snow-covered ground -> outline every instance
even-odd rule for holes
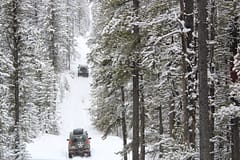
[[[109,136],[104,140],[101,138],[103,134],[95,129],[91,122],[89,113],[90,103],[90,78],[77,77],[77,66],[79,63],[86,64],[86,53],[89,52],[88,46],[86,44],[86,38],[82,37],[77,38],[77,43],[76,50],[78,54],[80,54],[79,58],[76,63],[72,65],[72,74],[67,74],[63,75],[68,79],[70,89],[65,95],[62,102],[58,105],[59,113],[61,118],[60,125],[60,136],[45,134],[38,138],[34,140],[34,142],[27,145],[27,149],[30,154],[32,160],[64,160],[68,159],[67,144],[68,144],[66,140],[68,137],[71,130],[75,128],[83,128],[88,131],[89,137],[93,138],[90,140],[91,146],[91,157],[75,157],[71,159],[75,160],[79,159],[98,160],[122,160],[121,156],[115,153],[121,151],[122,144],[122,140],[118,137],[114,136]]]

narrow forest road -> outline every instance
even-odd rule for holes
[[[86,44],[86,39],[82,37],[78,37],[77,42],[76,50],[80,55],[80,59],[76,63],[72,65],[72,69],[71,74],[67,73],[63,76],[67,78],[70,90],[66,94],[63,99],[62,103],[58,105],[61,124],[60,127],[60,136],[45,134],[40,137],[35,139],[33,143],[27,145],[27,150],[30,154],[32,160],[64,160],[68,159],[67,144],[66,138],[67,139],[71,130],[75,128],[83,128],[88,131],[89,137],[91,137],[91,157],[75,157],[71,159],[76,160],[80,159],[93,160],[121,160],[121,156],[114,153],[121,151],[122,144],[122,140],[118,137],[114,136],[109,136],[104,140],[100,137],[104,134],[96,130],[91,123],[89,112],[90,104],[90,78],[77,77],[77,64],[82,63],[86,64],[86,54],[89,50]]]

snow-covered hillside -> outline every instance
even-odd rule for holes
[[[40,137],[35,139],[33,143],[27,145],[27,149],[31,156],[33,160],[64,160],[68,159],[67,144],[68,144],[66,140],[69,135],[69,133],[72,129],[81,127],[87,130],[91,138],[91,146],[92,156],[87,158],[75,157],[73,159],[105,160],[120,160],[122,156],[114,154],[121,150],[122,145],[122,141],[119,137],[111,136],[104,140],[101,137],[103,134],[95,129],[92,125],[90,119],[89,111],[90,105],[90,78],[77,77],[77,66],[79,63],[86,64],[86,54],[89,50],[86,44],[86,39],[80,36],[77,40],[78,44],[76,50],[80,54],[79,59],[76,63],[72,65],[72,69],[71,74],[67,73],[63,76],[67,78],[69,85],[70,89],[64,97],[62,102],[58,106],[61,119],[60,120],[60,136],[45,134]]]

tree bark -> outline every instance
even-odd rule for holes
[[[185,27],[191,30],[188,32],[187,33],[187,38],[186,36],[187,42],[187,48],[192,48],[191,45],[192,41],[193,43],[193,38],[192,34],[194,30],[193,21],[194,18],[193,17],[194,1],[192,0],[184,0],[185,10],[185,17],[184,15],[185,19]]]
[[[140,146],[141,150],[140,155],[140,160],[145,160],[145,113],[144,98],[143,90],[144,88],[142,83],[141,83],[140,87],[140,91],[141,95],[140,102],[141,102],[140,106],[141,114],[140,112],[141,122],[140,137]],[[143,76],[141,75],[140,77],[142,82],[143,82]]]
[[[162,135],[164,131],[163,126],[162,110],[162,106],[160,105],[158,109],[159,115],[159,134]],[[163,151],[163,147],[160,143],[159,147],[159,151],[162,153]],[[160,160],[162,158],[162,154],[160,154],[159,157]]]
[[[124,160],[127,160],[127,153],[126,149],[127,143],[127,132],[126,119],[126,115],[125,100],[124,89],[122,85],[121,89],[122,109],[122,130],[123,138],[124,154]]]
[[[133,47],[133,51],[131,51],[135,54],[133,62],[133,78],[132,76],[133,82],[133,132],[132,151],[132,159],[135,160],[139,160],[139,54],[138,56],[140,42],[139,27],[139,26],[134,24],[133,29],[133,33],[135,38],[134,40]],[[133,9],[136,17],[138,16],[139,2],[138,0],[133,0]]]
[[[170,108],[169,113],[170,111],[169,116],[169,131],[170,137],[174,138],[174,132],[173,134],[174,129],[175,119],[175,110],[174,112],[175,108],[174,103],[173,105],[171,99],[169,105]],[[169,97],[172,98],[174,97]]]
[[[192,148],[195,148],[195,138],[196,132],[195,134],[196,129],[195,124],[196,126],[196,98],[194,97],[189,96],[188,99],[188,106],[187,110],[188,114],[188,121],[189,121],[190,118],[191,120],[192,121],[188,122],[188,140],[189,144]],[[194,19],[193,15],[194,9],[194,1],[192,0],[184,0],[185,8],[185,27],[191,30],[188,33],[187,31],[186,42],[187,43],[186,45],[189,50],[194,48],[193,47],[191,44],[193,44],[193,38],[192,34],[194,30],[194,26],[193,24]],[[194,85],[196,80],[195,75],[193,72],[193,66],[196,66],[195,60],[196,58],[195,54],[187,53],[187,57],[191,63],[192,64],[187,64],[188,81],[187,92],[188,95],[192,95],[196,94],[196,86]]]
[[[210,106],[209,112],[210,114],[210,138],[213,138],[214,136],[214,116],[213,116],[215,112],[215,92],[215,83],[212,79],[209,88]],[[211,4],[210,21],[210,35],[209,40],[215,40],[215,36],[216,32],[215,33],[216,15],[216,11],[215,0],[211,0]],[[210,67],[209,69],[211,74],[214,74],[215,70],[214,59],[214,43],[212,43],[212,44],[210,47]],[[211,160],[214,160],[214,143],[212,142],[210,142],[210,152],[211,152],[210,156]]]
[[[71,34],[72,36],[71,31],[72,33],[71,29],[68,28],[68,31],[67,32],[69,37],[68,42],[67,50],[68,50],[66,54],[66,61],[65,59],[66,63],[66,69],[70,70],[71,60],[71,46],[69,46],[74,44],[71,44],[71,40],[72,42],[71,37],[72,39]],[[70,6],[69,0],[67,0],[66,4],[67,6],[67,15],[68,13],[66,20],[69,25],[69,26],[67,27],[72,27],[70,26],[75,24],[72,24],[70,17],[70,10],[71,4]]]
[[[169,131],[170,137],[173,137],[174,139],[174,133],[173,133],[175,121],[175,115],[176,115],[175,111],[175,107],[174,102],[175,104],[174,100],[173,100],[176,95],[175,93],[176,91],[175,83],[176,82],[172,81],[172,86],[173,86],[172,90],[172,94],[169,101],[170,101],[169,104],[169,109],[170,107],[169,113],[170,111],[169,116]]]
[[[162,106],[160,105],[158,109],[159,115],[159,134],[162,135],[164,131],[163,127],[163,123],[162,112]]]
[[[19,61],[20,43],[20,36],[18,32],[19,30],[19,25],[18,16],[19,4],[17,0],[13,0],[12,3],[12,27],[12,35],[10,35],[12,39],[12,47],[11,49],[13,57],[14,75],[13,80],[14,78],[14,106],[15,104],[14,111],[14,120],[15,144],[15,152],[14,150],[15,154],[14,160],[15,159],[17,160],[19,158],[20,146],[19,124],[20,120],[20,108],[19,89]]]
[[[50,34],[49,44],[50,58],[52,61],[52,65],[54,66],[54,70],[56,71],[60,68],[58,68],[57,55],[57,49],[55,45],[56,41],[55,31],[56,29],[56,15],[54,9],[54,0],[50,0],[49,3],[50,3],[49,8],[49,15],[50,17],[49,22],[51,29],[49,34]]]
[[[187,110],[188,104],[188,100],[187,89],[188,83],[186,75],[187,75],[187,65],[186,61],[187,49],[187,42],[185,32],[184,34],[183,30],[185,26],[180,26],[182,30],[181,36],[182,44],[182,68],[183,72],[182,77],[182,99],[183,117],[183,126],[184,134],[183,132],[184,142],[188,144],[189,144],[189,128],[188,130],[189,122],[188,124],[189,119],[188,108]],[[180,16],[180,20],[184,21],[184,0],[180,0],[180,8],[181,12]],[[182,25],[181,23],[180,25]]]
[[[137,160],[139,160],[139,73],[138,69],[137,64],[134,64],[133,77],[133,134],[132,151],[132,159]]]
[[[210,147],[210,142],[209,137],[210,139],[209,126],[209,117],[208,96],[208,90],[207,63],[208,52],[207,45],[208,34],[207,29],[207,0],[198,0],[198,12],[199,16],[198,37],[198,44],[199,52],[198,50],[199,66],[199,93],[200,121],[200,160],[210,160],[210,150],[209,145]]]

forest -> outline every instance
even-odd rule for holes
[[[90,44],[92,51],[89,55],[89,62],[92,66],[93,90],[94,99],[92,113],[95,126],[104,132],[104,137],[113,133],[123,137],[123,148],[122,155],[127,160],[127,152],[132,151],[132,160],[158,159],[169,160],[190,160],[194,159],[209,160],[238,160],[240,156],[239,125],[240,110],[239,87],[240,33],[239,27],[240,23],[239,17],[240,0],[144,0],[103,0],[94,2],[93,17],[93,37]]]
[[[61,100],[61,93],[67,86],[61,83],[60,75],[71,68],[71,60],[75,58],[74,47],[74,37],[85,32],[88,27],[89,23],[86,17],[87,0],[19,0],[1,0],[0,5],[0,96],[0,160],[27,160],[28,156],[26,149],[26,144],[43,133],[58,134],[58,123],[59,119],[56,107]]]
[[[62,83],[61,74],[71,69],[71,63],[75,57],[74,44],[75,36],[86,34],[87,28],[91,27],[91,37],[88,42],[91,51],[88,55],[88,60],[92,82],[92,108],[90,112],[94,126],[103,133],[103,139],[110,135],[116,135],[122,138],[123,150],[119,152],[124,160],[128,159],[127,153],[132,152],[132,160],[235,160],[239,160],[240,154],[239,125],[240,115],[240,87],[238,77],[240,73],[240,0],[104,0],[0,0],[0,125],[0,160],[25,160],[29,159],[26,149],[26,144],[43,133],[59,135],[57,106],[61,99],[63,90],[67,89],[66,83]],[[87,18],[89,13],[86,9],[88,3],[93,3],[91,20]]]

